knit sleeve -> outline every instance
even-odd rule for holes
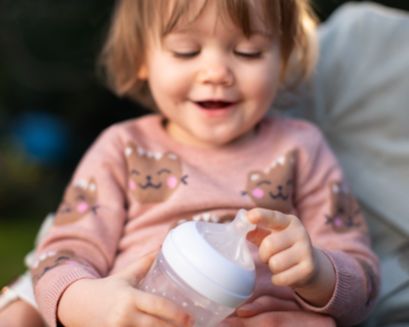
[[[342,171],[333,154],[318,129],[310,125],[307,134],[302,137],[305,146],[301,146],[298,163],[297,191],[295,200],[298,215],[308,231],[314,246],[321,249],[328,257],[332,263],[336,274],[336,284],[332,297],[324,307],[315,307],[296,295],[298,303],[304,308],[311,311],[331,315],[336,319],[338,325],[353,325],[361,321],[366,317],[375,301],[379,286],[379,270],[377,258],[371,250],[367,226],[357,203],[349,190]]]
[[[123,147],[114,126],[103,133],[91,147],[85,155],[75,172],[72,179],[65,192],[64,197],[57,211],[53,225],[46,236],[39,245],[36,252],[36,260],[31,268],[36,298],[40,310],[48,325],[57,326],[57,304],[62,294],[71,283],[84,278],[97,278],[107,275],[113,262],[119,239],[123,231],[126,216],[125,177],[126,170],[122,152]]]

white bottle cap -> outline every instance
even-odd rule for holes
[[[203,238],[198,229],[198,222],[191,221],[180,225],[169,232],[162,246],[162,252],[165,259],[174,271],[193,289],[200,294],[217,303],[230,307],[235,307],[244,302],[251,296],[255,283],[255,270],[246,268],[228,259],[221,254]]]

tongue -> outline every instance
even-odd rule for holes
[[[230,104],[228,102],[220,101],[201,101],[203,102],[199,102],[199,104],[202,108],[207,109],[217,109],[226,107]]]

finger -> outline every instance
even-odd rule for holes
[[[294,288],[304,284],[306,280],[307,276],[306,277],[305,271],[310,271],[310,268],[306,268],[304,262],[302,262],[282,272],[277,274],[273,274],[271,279],[273,284],[279,286],[288,286]]]
[[[248,211],[247,213],[247,217],[250,222],[259,226],[266,229],[273,230],[281,230],[285,228],[289,225],[291,221],[293,216],[284,214],[280,212],[262,208],[256,208]]]
[[[154,261],[157,254],[157,250],[150,252],[142,257],[137,259],[137,261],[128,266],[124,271],[120,273],[123,276],[128,280],[132,281],[133,285],[134,283],[138,284],[139,280],[144,277]]]
[[[262,240],[259,246],[259,254],[260,258],[263,262],[267,263],[270,258],[278,253],[283,251],[293,246],[294,242],[292,235],[284,231],[282,232],[274,233],[269,235]]]
[[[177,305],[171,301],[162,297],[148,293],[135,289],[136,297],[135,303],[138,309],[144,312],[155,316],[168,321],[177,326],[189,326],[193,325],[191,317],[186,313]]]
[[[258,225],[255,229],[247,234],[247,240],[252,243],[256,245],[258,247],[261,243],[264,238],[270,234],[271,234],[271,231],[267,229],[261,228]]]
[[[293,300],[287,300],[271,296],[262,296],[251,302],[243,305],[237,309],[236,313],[238,317],[244,318],[254,316],[265,312],[280,311],[294,311],[300,308],[298,306]]]
[[[281,212],[262,208],[257,208],[247,211],[247,219],[253,224],[257,224],[257,226],[270,230],[281,230],[287,227],[295,217],[295,216],[285,214]]]
[[[244,321],[243,320],[236,317],[228,317],[219,324],[218,327],[244,327],[246,326]]]
[[[170,322],[148,314],[141,312],[136,312],[133,316],[129,318],[128,326],[149,327],[175,327],[175,325]]]
[[[268,261],[268,265],[270,270],[272,274],[278,274],[285,271],[298,264],[303,258],[300,257],[300,252],[296,246],[293,246],[272,256]]]
[[[294,216],[286,215],[280,212],[260,208],[256,208],[251,210],[247,212],[247,217],[250,222],[257,225],[256,229],[247,234],[247,239],[258,247],[265,237],[274,232],[282,230],[286,228],[291,222]]]

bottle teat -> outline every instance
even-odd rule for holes
[[[200,222],[198,228],[199,231],[210,245],[214,247],[218,252],[228,259],[247,269],[254,269],[254,263],[246,242],[246,234],[256,228],[256,226],[250,223],[246,217],[246,210],[240,208],[232,222],[225,224],[220,224]]]
[[[257,226],[253,224],[249,222],[249,221],[246,217],[246,210],[244,209],[240,209],[237,213],[233,221],[227,224],[226,225],[226,229],[232,231],[233,231],[237,234],[243,236],[241,237],[246,237],[247,233],[255,229],[256,227]]]

